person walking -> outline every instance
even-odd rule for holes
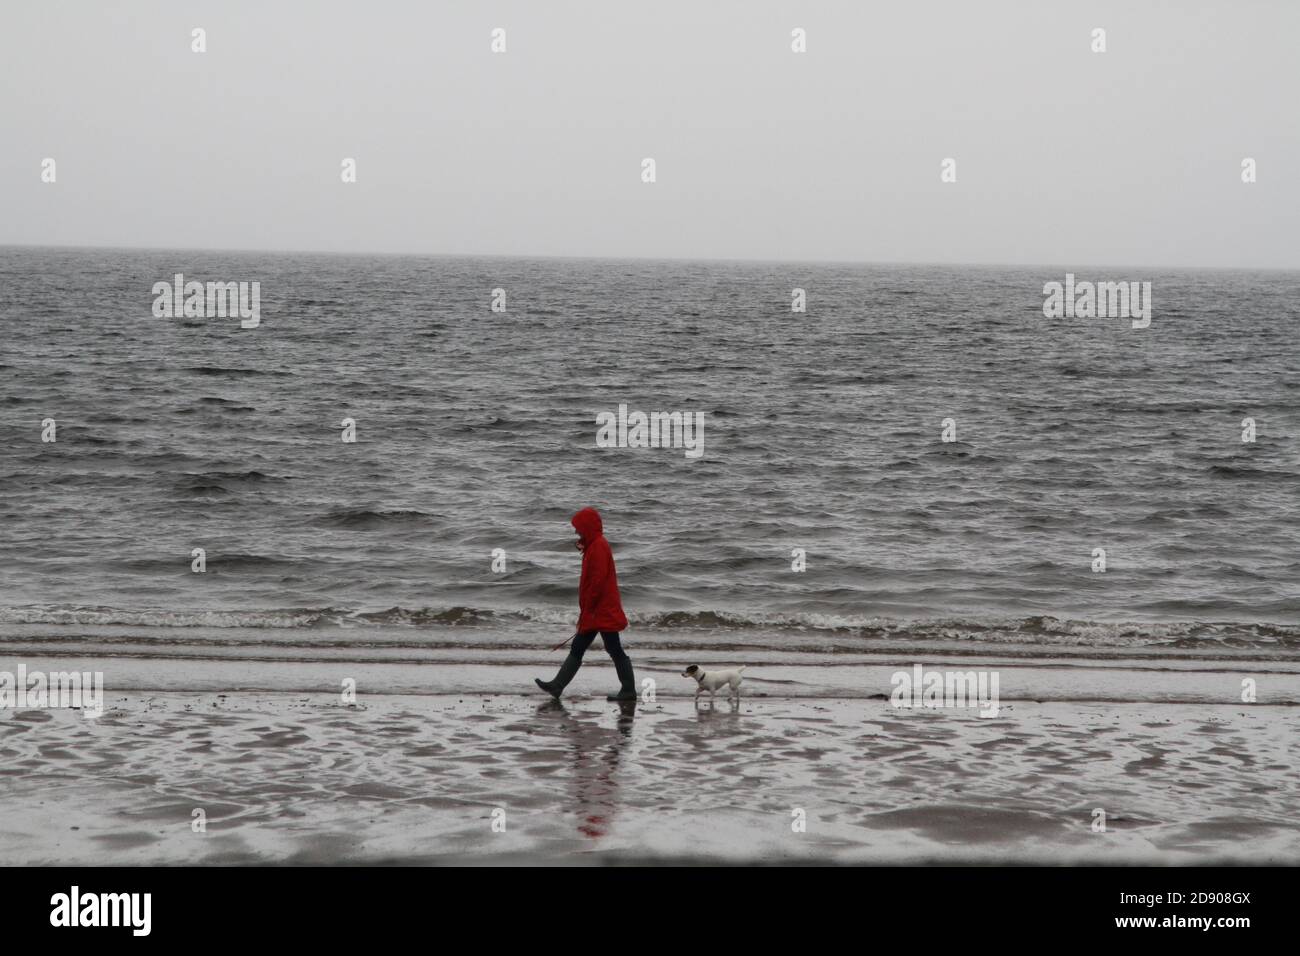
[[[534,680],[539,688],[558,699],[579,669],[586,651],[599,633],[615,667],[620,683],[620,690],[607,696],[608,700],[635,701],[637,694],[632,662],[622,647],[620,633],[627,628],[627,620],[622,608],[612,550],[603,533],[602,519],[594,508],[584,507],[570,519],[578,538],[574,546],[583,553],[579,590],[579,619],[568,655],[551,681]]]

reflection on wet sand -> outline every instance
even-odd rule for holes
[[[635,716],[637,701],[617,702],[620,711],[615,729],[601,727],[594,715],[577,716],[569,711],[561,700],[550,700],[538,707],[538,717],[557,717],[573,752],[573,771],[570,777],[571,807],[578,817],[578,831],[588,838],[599,839],[607,834],[619,805],[619,785],[617,771],[620,755],[630,738]]]

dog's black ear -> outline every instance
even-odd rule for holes
[[[689,665],[686,671],[693,674],[699,670],[698,665]]]

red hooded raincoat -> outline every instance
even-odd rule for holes
[[[575,514],[571,521],[584,546],[579,592],[580,615],[577,626],[578,632],[599,631],[623,632],[628,623],[621,604],[614,561],[610,546],[604,537],[601,518],[595,508],[585,507]]]

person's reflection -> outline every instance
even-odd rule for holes
[[[621,751],[630,737],[637,703],[635,699],[618,702],[619,712],[616,729],[602,728],[594,715],[578,716],[569,712],[561,700],[553,699],[540,706],[537,715],[557,718],[568,737],[574,756],[574,768],[570,780],[573,806],[577,814],[579,832],[593,840],[605,836],[619,807],[618,793],[619,787],[616,772]]]

